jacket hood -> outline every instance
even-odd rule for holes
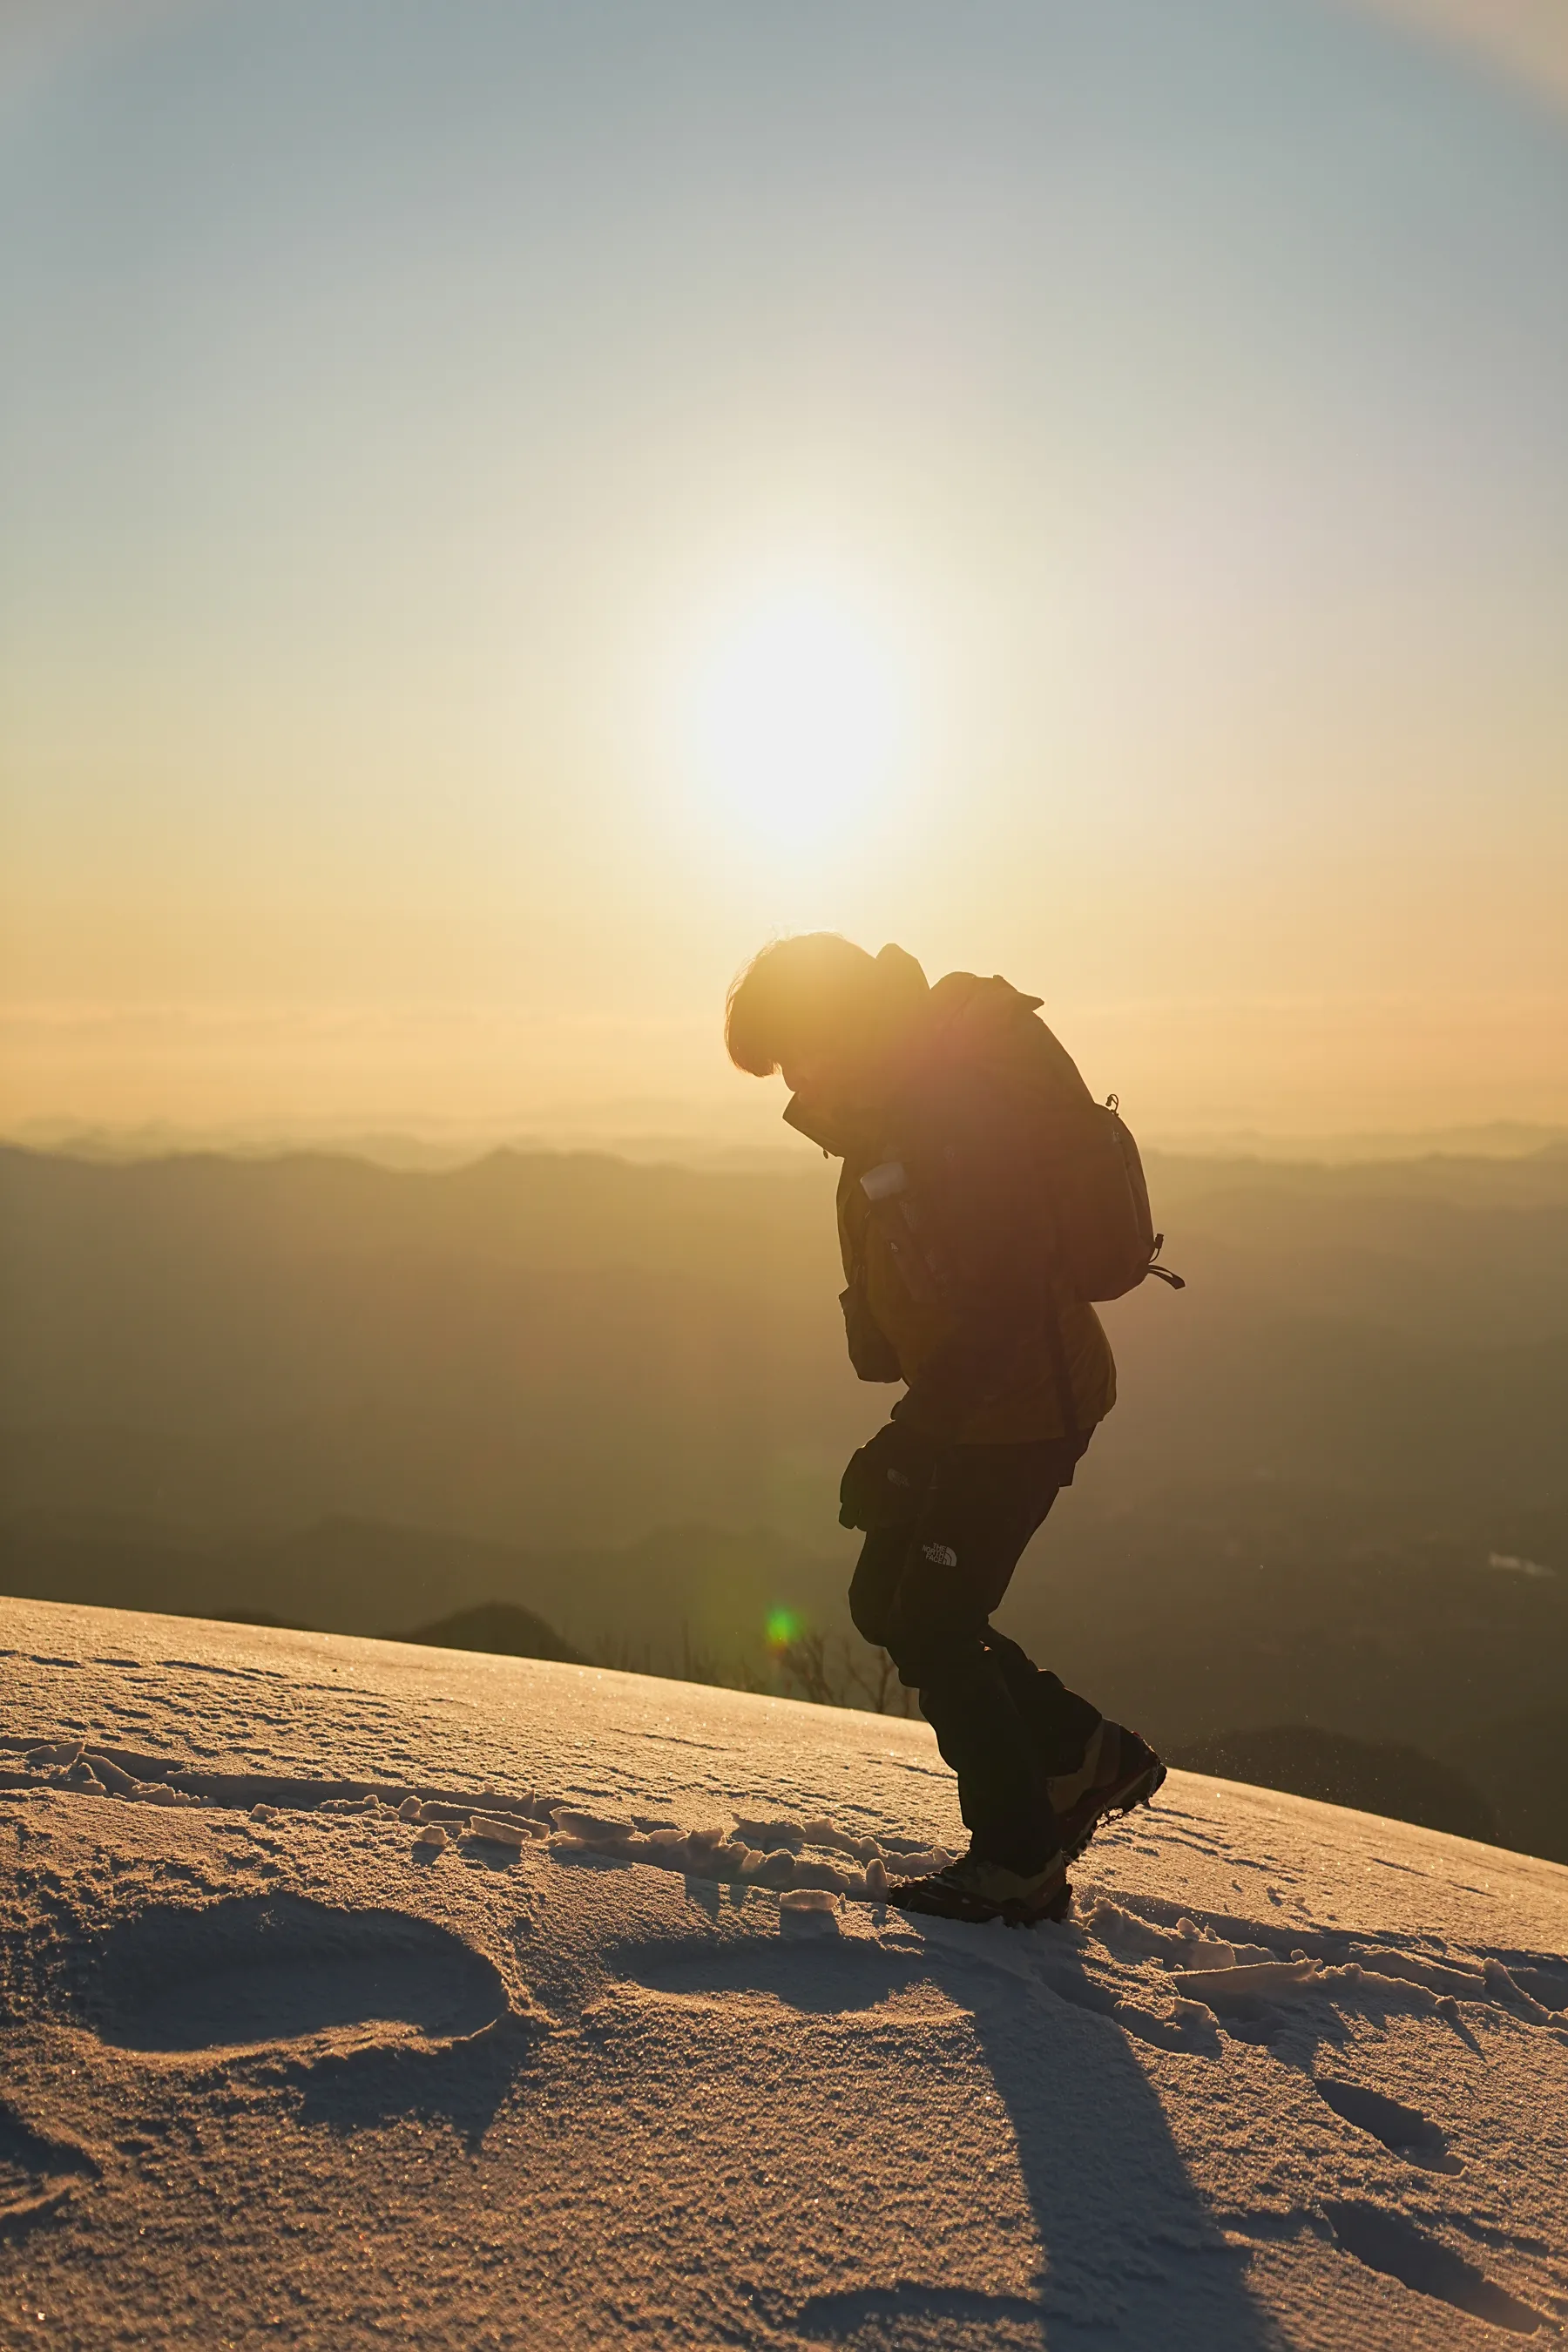
[[[933,994],[920,961],[898,945],[889,942],[879,950],[875,960],[878,994],[890,1026],[901,1026],[905,1020],[918,1016],[928,1005]]]
[[[1020,992],[1000,976],[982,977],[963,971],[950,973],[931,986],[918,960],[892,942],[876,956],[879,1009],[887,1042],[882,1081],[874,1099],[859,1105],[829,1106],[793,1097],[783,1113],[785,1122],[836,1158],[866,1148],[879,1121],[880,1107],[928,1064],[984,1050],[1006,1028],[1037,1010],[1044,1000]]]
[[[944,1038],[980,1037],[1041,1008],[1044,999],[1019,992],[999,975],[984,977],[960,971],[948,974],[931,990],[929,999],[931,1033]]]
[[[833,1156],[843,1157],[865,1145],[869,1130],[876,1126],[879,1106],[898,1085],[907,1066],[910,1045],[921,1033],[932,993],[919,961],[897,945],[889,942],[875,957],[874,1033],[881,1042],[882,1078],[861,1103],[833,1105],[793,1096],[783,1113],[784,1120]]]

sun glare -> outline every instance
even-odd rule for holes
[[[721,633],[698,674],[694,701],[694,747],[709,805],[773,845],[809,846],[865,812],[889,782],[899,751],[905,699],[892,651],[866,616],[827,593],[800,588],[755,603]]]

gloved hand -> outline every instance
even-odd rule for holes
[[[851,1457],[841,1480],[839,1522],[844,1527],[870,1531],[911,1521],[919,1515],[935,1472],[941,1446],[899,1422],[890,1421]]]

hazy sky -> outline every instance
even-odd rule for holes
[[[1352,1128],[1568,1112],[1568,76],[1539,83],[1412,30],[1417,0],[1383,16],[1308,0],[714,0],[525,5],[500,0],[241,0],[235,5],[16,16],[0,98],[0,1117],[701,1122],[743,1132],[778,1106],[721,1065],[716,1015],[731,969],[773,930],[827,925],[1041,992],[1093,1085],[1118,1087],[1141,1129]]]

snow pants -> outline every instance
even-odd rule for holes
[[[1069,1467],[1058,1443],[954,1446],[944,1450],[917,1515],[900,1525],[878,1528],[867,1536],[848,1593],[851,1616],[864,1638],[887,1651],[935,1733],[940,1751],[957,1777],[962,1812],[976,1854],[1011,1868],[1027,1872],[1041,1868],[1060,1843],[1046,1786],[1049,1776],[1077,1769],[1100,1714],[989,1624],[1026,1544],[1048,1514]]]

